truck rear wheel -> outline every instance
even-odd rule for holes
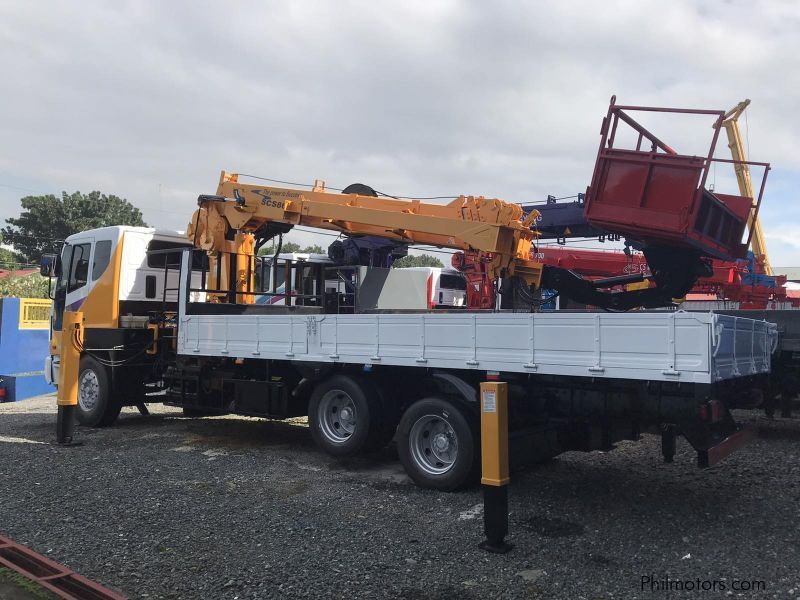
[[[107,369],[94,358],[87,356],[83,356],[80,361],[78,384],[78,396],[77,419],[80,424],[89,427],[104,427],[112,424],[118,416],[123,405],[120,398],[112,397],[108,373]]]
[[[443,399],[431,397],[420,400],[409,407],[402,416],[398,429],[398,449],[400,459],[407,473],[419,486],[444,491],[453,491],[473,483],[477,472],[477,461],[479,454],[476,448],[477,433],[470,425],[469,418],[457,405]]]
[[[308,411],[311,434],[318,447],[330,455],[342,457],[352,456],[364,451],[373,450],[387,442],[382,425],[380,397],[372,385],[363,379],[342,375],[334,375],[316,386],[310,397]]]

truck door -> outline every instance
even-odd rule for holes
[[[63,313],[65,310],[76,311],[80,309],[90,290],[89,282],[91,261],[94,244],[93,238],[81,238],[64,245],[61,257],[61,271],[58,275],[54,297],[54,319],[53,328],[56,332],[61,330]]]

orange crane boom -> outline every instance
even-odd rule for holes
[[[222,171],[216,196],[201,196],[186,233],[197,247],[207,251],[212,262],[220,252],[236,255],[236,292],[249,292],[253,289],[248,262],[252,263],[258,242],[286,232],[297,225],[335,231],[349,235],[374,235],[411,244],[425,244],[454,249],[474,251],[491,256],[487,271],[491,277],[518,277],[534,289],[539,287],[543,266],[530,259],[531,248],[538,234],[529,227],[539,213],[532,213],[526,216],[518,205],[500,200],[471,196],[461,196],[444,205],[355,194],[330,193],[324,190],[324,183],[318,181],[312,191],[241,183],[238,175]],[[228,265],[224,264],[220,281],[209,281],[214,289],[224,289]],[[252,295],[241,294],[236,302],[252,302]]]

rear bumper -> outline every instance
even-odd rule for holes
[[[698,466],[702,468],[713,466],[731,454],[751,441],[755,436],[755,428],[748,426],[744,426],[707,450],[698,450]]]

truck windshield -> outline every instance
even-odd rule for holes
[[[53,298],[53,320],[52,325],[53,331],[61,331],[63,315],[66,303],[67,285],[71,268],[72,245],[65,243],[62,248],[60,265],[56,273],[56,283]]]
[[[70,262],[72,247],[70,244],[65,243],[62,248],[60,264],[61,263],[60,269],[57,274],[56,284],[55,289],[56,291],[65,290],[67,283],[70,270]]]
[[[440,278],[439,287],[445,289],[459,290],[463,291],[466,290],[466,280],[462,275],[442,274]]]

